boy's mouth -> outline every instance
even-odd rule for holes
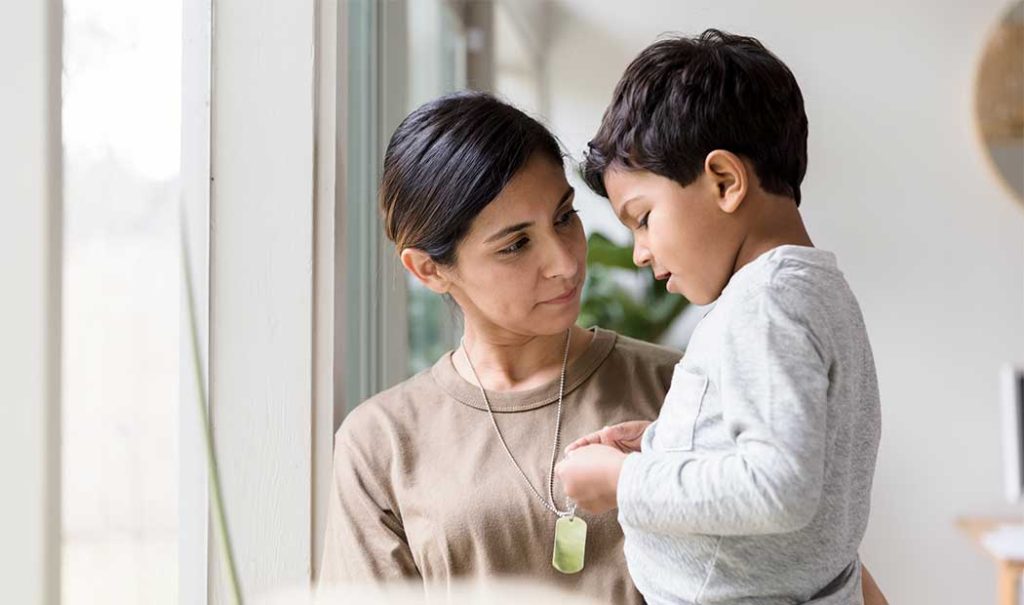
[[[673,273],[665,271],[660,273],[656,272],[655,275],[655,279],[658,281],[666,281],[665,288],[667,292],[673,292],[673,285],[672,281]]]

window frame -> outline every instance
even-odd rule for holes
[[[5,4],[0,10],[0,72],[6,75],[6,90],[18,92],[0,96],[0,129],[5,135],[0,141],[0,199],[5,200],[5,220],[0,222],[0,251],[5,259],[18,259],[0,264],[0,276],[5,286],[4,300],[0,304],[0,363],[5,402],[0,405],[0,463],[10,497],[0,498],[0,534],[6,539],[0,564],[5,597],[14,602],[57,604],[60,600],[61,570],[61,437],[60,398],[61,389],[63,167],[62,163],[61,96],[63,10],[60,0]]]
[[[182,605],[207,602],[209,593],[208,570],[210,550],[209,537],[212,519],[210,508],[204,437],[201,423],[208,421],[209,417],[200,415],[199,387],[209,393],[210,368],[209,363],[209,280],[211,111],[211,49],[213,18],[213,0],[183,0],[182,39],[181,167],[180,172],[182,233],[188,256],[182,270],[190,272],[194,299],[190,300],[184,287],[181,295],[179,360],[179,501],[178,562],[179,601]],[[195,314],[200,359],[195,361],[190,332],[190,304]],[[196,373],[197,366],[202,374],[202,385]]]

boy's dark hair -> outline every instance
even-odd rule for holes
[[[562,167],[563,155],[560,145],[547,128],[520,110],[486,93],[465,91],[447,95],[424,104],[407,116],[392,135],[385,154],[379,200],[386,235],[399,248],[418,248],[426,252],[434,261],[444,265],[455,264],[455,249],[472,221],[501,191],[535,153]]]
[[[591,189],[607,198],[603,175],[610,168],[643,169],[675,181],[686,187],[700,176],[707,153],[717,149],[727,150],[751,160],[763,190],[791,197],[800,205],[800,185],[806,172],[808,127],[801,90],[788,67],[754,38],[708,29],[696,38],[673,37],[651,44],[629,65],[618,85],[595,138],[589,144],[582,167],[583,179]]]

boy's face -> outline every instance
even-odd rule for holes
[[[604,184],[615,213],[634,235],[634,262],[639,266],[650,266],[657,280],[667,279],[666,290],[681,294],[695,304],[708,304],[718,298],[732,274],[742,239],[742,232],[734,215],[722,209],[716,184],[704,174],[685,188],[675,181],[645,170],[610,168],[604,174]]]

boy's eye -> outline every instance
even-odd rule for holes
[[[566,212],[561,215],[556,221],[556,225],[561,226],[569,223],[573,216],[578,213],[577,209],[573,208]]]
[[[516,241],[516,242],[509,246],[500,250],[499,254],[507,255],[511,255],[521,251],[526,245],[529,241],[529,239],[524,237]]]
[[[642,218],[639,223],[639,227],[642,228],[646,228],[648,225],[648,220],[651,212],[647,212]]]

